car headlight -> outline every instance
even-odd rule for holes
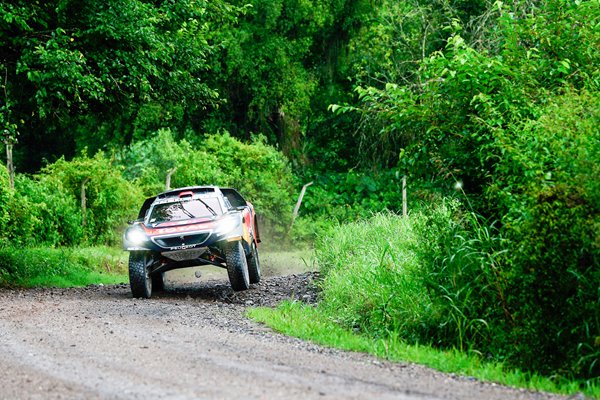
[[[235,215],[233,216],[229,216],[220,221],[218,226],[216,230],[218,234],[223,235],[231,232],[238,228],[239,228],[241,220],[240,220],[239,216]]]
[[[140,245],[146,242],[147,240],[147,236],[143,229],[138,227],[131,227],[126,233],[126,237],[127,241],[134,245]]]

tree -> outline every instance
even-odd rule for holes
[[[0,61],[7,77],[4,90],[9,94],[5,106],[10,102],[13,119],[20,122],[22,150],[27,161],[36,160],[27,169],[35,169],[41,162],[40,157],[55,157],[62,154],[70,155],[86,146],[93,150],[111,142],[124,143],[166,124],[182,126],[193,125],[195,118],[217,103],[218,92],[207,84],[208,58],[218,45],[214,40],[215,25],[227,23],[235,18],[237,9],[221,1],[186,0],[182,1],[102,0],[55,0],[44,2],[0,1]]]
[[[289,156],[301,162],[308,148],[314,148],[314,142],[326,141],[331,138],[330,132],[340,137],[339,121],[334,121],[330,127],[326,126],[331,120],[325,108],[335,98],[339,98],[348,87],[347,76],[340,70],[350,32],[356,28],[365,9],[372,10],[369,1],[338,0],[334,1],[312,0],[239,1],[235,4],[250,3],[236,25],[229,30],[222,32],[225,45],[217,63],[220,68],[216,84],[227,101],[213,116],[209,124],[209,132],[224,129],[236,136],[248,140],[253,133],[263,133],[271,143],[276,144]]]
[[[17,140],[17,125],[12,121],[11,110],[11,104],[8,92],[7,83],[8,85],[8,72],[6,66],[4,69],[4,78],[2,82],[3,95],[4,101],[0,107],[0,125],[2,142],[6,147],[6,163],[9,179],[9,187],[14,190],[14,171],[13,148]]]

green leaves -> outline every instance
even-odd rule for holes
[[[217,23],[229,23],[239,10],[220,1],[168,1],[157,4],[140,0],[65,1],[33,2],[18,0],[10,5],[2,3],[3,16],[0,25],[0,52],[7,97],[15,120],[23,120],[22,141],[25,150],[35,154],[32,159],[40,159],[36,151],[60,151],[88,146],[95,150],[103,146],[105,140],[126,141],[135,129],[138,112],[150,103],[161,108],[152,121],[148,121],[148,114],[143,115],[145,125],[151,132],[164,125],[163,114],[169,114],[172,123],[185,127],[192,116],[218,104],[218,92],[209,85],[209,59],[220,44],[220,38],[214,33]],[[49,131],[56,133],[62,149],[50,148],[46,145],[57,146],[56,141],[48,140]],[[99,131],[109,131],[110,135],[101,135]],[[148,131],[138,133],[146,135]]]
[[[119,242],[122,226],[124,222],[136,215],[143,197],[140,188],[124,179],[120,171],[104,154],[99,152],[94,157],[80,156],[71,161],[67,161],[63,158],[43,169],[41,178],[53,184],[64,192],[75,202],[81,199],[82,192],[85,191],[86,199],[86,210],[79,208],[78,213],[86,224],[82,228],[83,238],[90,244],[113,244]]]

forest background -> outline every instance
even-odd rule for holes
[[[171,186],[210,184],[234,186],[253,200],[271,237],[314,244],[324,277],[322,302],[341,325],[378,338],[397,334],[404,341],[469,351],[525,370],[595,386],[600,372],[600,10],[599,0],[515,0],[511,2],[480,0],[277,0],[267,1],[138,0],[32,1],[0,1],[0,125],[8,167],[0,166],[0,283],[9,285],[29,280],[26,253],[44,259],[42,248],[65,248],[69,246],[118,245],[125,221],[135,215],[143,198],[163,189],[166,175],[175,168]],[[293,204],[301,186],[313,181],[292,232],[288,232]],[[402,206],[401,177],[409,179],[410,217],[396,217]]]

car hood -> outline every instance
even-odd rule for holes
[[[172,222],[163,223],[156,226],[149,227],[144,224],[144,229],[149,236],[161,235],[177,233],[181,233],[202,230],[210,230],[214,228],[216,220],[204,218]]]

